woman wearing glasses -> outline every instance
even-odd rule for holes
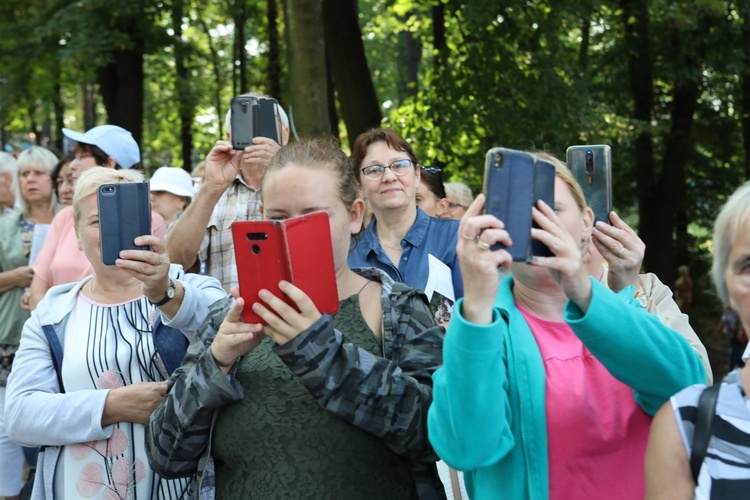
[[[349,262],[350,267],[375,267],[384,271],[393,279],[426,292],[432,303],[434,290],[452,301],[463,296],[463,286],[455,250],[456,244],[458,221],[438,219],[429,216],[417,206],[416,197],[421,177],[421,168],[411,147],[404,138],[392,129],[370,129],[355,140],[352,157],[356,179],[371,208],[374,218],[350,253]]]

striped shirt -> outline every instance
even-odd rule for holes
[[[694,495],[694,499],[709,499],[746,498],[750,487],[750,403],[744,392],[740,375],[741,368],[729,373],[722,381],[717,404],[713,431],[709,443],[706,455],[700,470]],[[670,399],[681,436],[689,457],[694,433],[698,402],[701,393],[705,389],[705,385],[694,385],[681,391]]]
[[[231,228],[232,224],[236,221],[258,220],[262,219],[260,190],[249,186],[239,174],[232,185],[224,192],[214,208],[207,226],[207,230],[199,250],[199,260],[206,263],[205,274],[219,280],[227,293],[234,286],[238,286],[238,279]]]

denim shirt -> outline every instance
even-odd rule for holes
[[[402,254],[398,265],[393,264],[381,246],[375,232],[376,219],[372,221],[350,252],[348,259],[349,268],[376,267],[387,273],[393,280],[424,291],[428,280],[429,272],[428,255],[430,254],[448,266],[452,272],[453,287],[456,301],[463,296],[463,285],[456,250],[459,221],[429,217],[417,206],[417,215],[414,223],[401,242]]]

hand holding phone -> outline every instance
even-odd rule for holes
[[[99,215],[100,248],[103,263],[107,265],[114,265],[121,251],[134,249],[143,250],[151,250],[151,246],[139,246],[135,244],[135,237],[151,234],[151,215],[149,185],[147,181],[135,183],[102,184],[97,191],[97,199]]]
[[[321,313],[334,313],[339,309],[338,295],[328,214],[324,212],[317,212],[286,220],[242,221],[233,223],[232,229],[238,273],[240,294],[245,300],[243,318],[246,323],[265,323],[261,317],[251,309],[255,302],[263,302],[258,295],[263,288],[296,309],[296,305],[279,287],[279,281],[287,281],[307,294]]]

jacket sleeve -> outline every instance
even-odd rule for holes
[[[14,441],[25,446],[34,447],[49,445],[53,446],[107,439],[114,430],[114,426],[102,427],[101,422],[105,403],[109,390],[101,389],[80,390],[68,393],[61,393],[49,345],[38,318],[38,314],[33,314],[24,326],[19,349],[16,354],[6,390],[6,410],[5,419],[7,435]]]
[[[690,325],[688,316],[682,312],[673,298],[672,291],[658,279],[656,275],[649,273],[640,275],[641,286],[650,298],[649,312],[656,314],[663,323],[681,334],[700,357],[706,372],[706,383],[710,386],[713,382],[713,375],[712,370],[706,349],[698,336]]]
[[[508,393],[509,389],[505,347],[502,332],[507,326],[496,308],[493,312],[493,323],[486,325],[477,325],[464,320],[461,311],[463,303],[463,298],[457,302],[447,331],[443,348],[443,366],[434,373],[434,401],[429,410],[428,421],[429,438],[437,453],[448,465],[459,470],[471,470],[492,465],[505,456],[514,447],[514,439],[511,428],[511,412]]]
[[[166,397],[150,417],[146,434],[146,451],[151,468],[161,476],[170,479],[189,476],[196,473],[201,458],[209,446],[212,421],[215,410],[220,407],[243,397],[242,387],[237,381],[220,371],[209,349],[217,330],[227,313],[231,300],[226,298],[212,306],[210,314],[199,330],[197,337],[190,345],[182,364],[169,379]]]
[[[699,355],[693,350],[683,336],[662,323],[657,316],[647,312],[632,299],[634,288],[629,286],[616,294],[592,278],[592,299],[587,314],[583,314],[575,304],[568,302],[565,308],[565,320],[595,357],[603,364],[614,377],[634,389],[637,402],[649,415],[653,415],[672,395],[693,384],[705,383],[706,373]]]
[[[426,412],[432,400],[432,374],[441,362],[441,353],[444,329],[434,326],[434,321],[425,301],[417,294],[413,294],[398,316],[398,329],[390,359],[378,356],[347,342],[339,331],[334,330],[331,317],[326,315],[292,341],[273,348],[277,355],[300,380],[325,410],[354,425],[381,438],[396,453],[415,460],[435,461],[436,457],[427,437],[426,426]]]
[[[214,278],[191,273],[185,274],[180,265],[172,265],[170,271],[170,277],[178,279],[183,286],[184,292],[183,301],[174,317],[170,319],[164,315],[161,316],[164,324],[173,328],[181,330],[189,340],[193,340],[199,327],[208,316],[210,306],[220,300],[228,296],[223,289],[220,282]]]

